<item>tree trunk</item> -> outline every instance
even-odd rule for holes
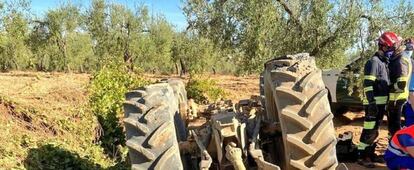
[[[181,71],[177,62],[173,63],[175,64],[176,74],[179,75]]]
[[[132,60],[133,62],[132,56],[129,51],[129,46],[130,36],[131,30],[130,25],[128,22],[125,26],[127,34],[127,41],[125,42],[124,51],[124,61],[128,68],[128,71],[133,71],[134,67],[133,64]],[[122,35],[122,32],[121,33]]]
[[[128,49],[125,49],[124,56],[124,61],[128,68],[128,71],[133,71],[134,68],[131,55],[130,54]]]
[[[66,43],[64,43],[63,50],[63,52],[65,60],[64,67],[66,67],[66,72],[71,72],[70,64],[68,63],[67,48]]]
[[[187,68],[183,59],[180,59],[181,70],[180,75],[181,76],[188,74],[187,73]]]
[[[69,68],[67,55],[66,48],[66,40],[64,39],[56,39],[56,44],[58,47],[60,51],[63,58],[63,66],[61,65],[57,65],[55,69],[58,68],[56,69],[61,69],[65,71],[65,72],[69,72],[70,68]]]

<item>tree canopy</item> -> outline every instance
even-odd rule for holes
[[[34,14],[29,0],[5,0],[0,3],[0,71],[6,71],[15,69],[24,70],[81,72],[89,72],[101,68],[104,63],[116,60],[122,61],[130,70],[141,70],[149,72],[166,73],[212,72],[245,74],[261,72],[264,61],[272,58],[293,53],[307,52],[316,57],[318,65],[322,68],[334,68],[342,67],[354,56],[370,56],[376,48],[375,40],[381,31],[395,31],[403,37],[411,37],[414,27],[414,11],[411,3],[404,0],[397,1],[343,0],[309,0],[305,1],[295,0],[186,0],[182,2],[181,7],[188,23],[187,29],[183,31],[176,28],[160,13],[153,13],[144,5],[128,6],[105,0],[91,0],[87,8],[68,2],[48,11],[42,16]]]

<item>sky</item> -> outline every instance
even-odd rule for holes
[[[176,30],[181,31],[187,27],[187,23],[185,17],[180,8],[182,0],[106,0],[109,2],[114,2],[123,4],[130,7],[132,10],[134,6],[138,4],[145,4],[153,14],[160,13],[164,15],[169,22],[175,26]],[[47,10],[58,7],[61,3],[69,0],[31,0],[32,4],[32,9],[36,15],[41,16],[45,14]],[[84,9],[90,6],[92,0],[70,0],[72,2],[79,5]],[[396,5],[394,0],[384,0],[383,2],[385,7]],[[405,0],[413,4],[414,0]]]
[[[132,8],[137,4],[142,4],[146,5],[149,9],[151,13],[153,12],[154,14],[159,13],[163,14],[169,22],[175,26],[177,30],[183,30],[187,27],[187,23],[185,17],[180,8],[181,4],[181,0],[110,0],[107,2],[114,2],[122,4]],[[31,0],[32,9],[35,14],[39,16],[43,16],[48,9],[52,9],[57,7],[65,0]],[[75,4],[81,5],[82,8],[90,7],[91,1],[89,0],[71,0]]]

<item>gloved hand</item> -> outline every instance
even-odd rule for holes
[[[376,115],[378,112],[378,108],[376,104],[374,103],[370,103],[368,106],[368,111],[370,115]]]

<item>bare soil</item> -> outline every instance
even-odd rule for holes
[[[216,80],[217,84],[222,88],[228,93],[228,98],[234,102],[236,102],[242,99],[247,99],[254,95],[259,95],[259,75],[254,75],[239,77],[228,75],[206,75],[206,77]],[[358,113],[349,112],[341,116],[334,118],[334,123],[335,129],[338,135],[345,132],[351,131],[353,134],[353,142],[358,143],[362,131],[363,123],[364,112]],[[377,154],[383,154],[387,148],[388,142],[388,134],[386,121],[381,125],[379,133],[377,150]],[[376,163],[377,167],[372,169],[366,168],[355,163],[345,162],[346,166],[351,170],[385,170],[387,169],[385,164],[377,164]],[[168,76],[152,75],[145,75],[153,80],[163,78],[168,78]]]
[[[8,73],[0,73],[0,129],[1,133],[0,138],[0,166],[5,169],[22,169],[26,160],[31,160],[29,152],[50,141],[68,144],[74,144],[77,150],[81,146],[78,136],[80,134],[71,133],[72,129],[72,124],[66,122],[77,122],[84,117],[80,118],[77,110],[83,105],[87,103],[87,86],[89,82],[89,75],[85,74],[50,73],[34,72],[10,72]],[[90,121],[91,127],[94,122]],[[82,155],[84,153],[78,152]],[[93,144],[89,144],[88,147]]]
[[[224,89],[224,91],[228,94],[226,99],[230,99],[234,102],[238,102],[240,100],[244,99],[248,99],[253,95],[259,95],[259,75],[254,75],[239,77],[234,76],[230,75],[204,75],[201,77],[207,77],[212,79],[215,80],[218,86]],[[144,77],[153,81],[169,78],[180,78],[179,76],[175,75],[161,75],[145,74]],[[184,77],[181,77],[186,81],[190,80],[188,76]]]
[[[8,73],[0,73],[0,95],[12,99],[20,105],[27,107],[39,108],[39,110],[49,110],[51,115],[59,112],[65,112],[87,102],[87,86],[90,79],[90,75],[86,74],[47,73],[31,72],[12,72]],[[225,75],[205,75],[217,81],[218,85],[224,89],[228,93],[228,98],[235,102],[240,100],[249,98],[253,95],[259,95],[259,76],[255,75],[240,77]],[[335,128],[338,134],[348,131],[354,132],[354,142],[357,143],[362,129],[363,119],[363,113],[348,113],[343,116],[334,118]],[[383,153],[387,146],[387,137],[388,135],[386,125],[381,125],[379,140],[378,153]],[[10,121],[10,119],[3,116],[8,116],[11,111],[7,105],[0,103],[0,110],[2,122]],[[179,76],[145,74],[144,78],[155,80]],[[349,169],[365,169],[355,163],[346,163]],[[379,165],[377,169],[386,169],[385,165]],[[184,79],[188,80],[188,76]]]
[[[17,127],[24,127],[31,132],[42,133],[42,135],[51,136],[55,136],[60,133],[53,126],[53,122],[46,122],[44,118],[71,116],[67,118],[75,120],[71,112],[78,107],[87,102],[87,86],[89,82],[89,75],[85,74],[50,73],[36,72],[9,72],[9,73],[0,73],[0,97],[4,97],[4,101],[0,101],[0,113],[4,121],[9,121],[14,123],[21,124]],[[26,110],[15,111],[20,108],[25,108]],[[7,103],[7,100],[13,101],[13,103]],[[31,115],[27,113],[31,111]]]
[[[255,76],[239,77],[224,75],[215,75],[210,78],[217,80],[219,86],[226,90],[229,94],[228,98],[235,101],[242,99],[250,98],[251,95],[259,95],[259,75]],[[363,118],[364,114],[363,112],[359,113],[348,112],[342,116],[336,117],[335,116],[334,121],[335,129],[338,135],[345,132],[351,131],[354,135],[353,142],[358,144],[361,133],[363,125]],[[381,125],[379,133],[377,150],[377,154],[383,154],[387,148],[388,142],[388,134],[386,121]],[[387,169],[385,164],[377,164],[377,167],[372,169],[366,168],[355,163],[346,163],[346,166],[351,170],[385,170]]]
[[[69,109],[72,107],[86,102],[87,98],[87,86],[89,82],[90,76],[86,74],[51,73],[35,72],[9,72],[9,73],[0,73],[0,94],[9,98],[18,103],[29,107],[42,108]]]

